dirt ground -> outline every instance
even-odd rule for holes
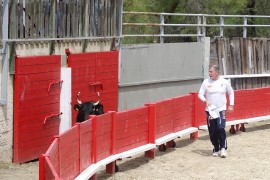
[[[195,141],[190,140],[189,137],[185,137],[176,139],[176,148],[171,148],[164,152],[156,151],[156,157],[153,159],[146,158],[141,154],[137,156],[117,161],[120,171],[114,175],[107,174],[102,169],[98,174],[98,179],[117,180],[135,180],[160,179],[195,180],[200,179],[204,180],[215,179],[223,180],[227,179],[238,180],[266,180],[270,179],[270,137],[270,121],[265,121],[246,125],[246,132],[238,132],[233,135],[227,133],[228,146],[227,158],[212,157],[212,146],[209,140],[208,133],[207,131],[199,131],[199,138]],[[38,179],[38,162],[32,162],[21,165],[11,164],[0,164],[0,180],[30,180]],[[227,132],[230,129],[227,126]]]

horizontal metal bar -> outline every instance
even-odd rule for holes
[[[159,80],[147,81],[139,82],[125,83],[121,83],[120,82],[119,87],[129,87],[133,86],[148,85],[152,84],[165,83],[177,82],[184,81],[196,80],[200,80],[204,78],[199,76],[197,77],[190,77],[186,78],[170,79]]]
[[[223,15],[207,14],[197,14],[181,13],[164,13],[148,12],[125,12],[124,10],[123,14],[131,14],[148,15],[152,15],[161,16],[159,15],[168,16],[194,16],[198,17],[199,16],[204,17],[202,16],[207,17],[230,17],[245,18],[243,17],[248,18],[255,18],[253,17],[260,18],[270,18],[270,16],[262,15]]]
[[[155,26],[172,27],[270,27],[270,25],[269,24],[263,25],[264,24],[256,25],[251,25],[245,24],[247,25],[241,24],[210,24],[163,24],[147,23],[123,23],[123,26]]]
[[[193,27],[201,26],[205,26],[202,24],[166,24],[150,23],[123,23],[123,26],[162,26],[167,27],[165,26],[172,27],[177,27],[190,26],[195,26]]]
[[[220,77],[227,78],[232,78],[230,79],[237,78],[253,78],[266,77],[270,77],[270,74],[243,74],[241,75],[223,75]]]
[[[109,36],[107,37],[82,37],[66,38],[45,38],[29,39],[4,39],[4,41],[9,42],[34,42],[51,41],[69,41],[74,40],[72,41],[77,40],[91,40],[93,41],[98,40],[111,39],[118,38],[122,38],[122,36]]]
[[[249,24],[245,25],[241,24],[243,25],[239,24],[222,24],[224,25],[216,24],[207,24],[203,25],[197,25],[197,26],[212,27],[270,27],[270,25],[247,25]]]
[[[0,101],[0,105],[6,105],[7,104],[7,100],[5,99],[1,99]]]
[[[133,35],[123,35],[124,39],[126,37],[185,37],[189,36],[194,37],[200,36],[198,37],[203,37],[203,34],[162,34],[164,35],[158,34],[137,34]]]

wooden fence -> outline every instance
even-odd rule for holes
[[[9,27],[10,31],[9,36],[10,39],[30,39],[43,38],[88,37],[86,36],[95,37],[102,37],[119,35],[119,16],[121,12],[122,1],[116,0],[9,0],[9,12],[10,20]],[[4,10],[3,4],[4,0],[0,0],[1,5],[0,8],[0,24],[2,24],[3,20],[2,14]],[[2,28],[0,28],[0,37],[2,40]]]
[[[254,74],[270,74],[270,40],[266,38],[218,38],[211,41],[210,64],[219,64],[221,74],[226,75],[231,75]],[[241,78],[231,79],[232,84],[234,87],[234,89],[244,89],[255,88],[266,87],[270,85],[270,77],[254,77],[252,78]]]

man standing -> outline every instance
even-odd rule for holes
[[[230,104],[228,107],[228,112],[232,112],[234,109],[234,92],[229,81],[219,76],[219,66],[215,65],[210,66],[208,72],[209,74],[209,78],[204,80],[199,91],[198,96],[201,101],[205,102],[206,106],[206,112],[208,129],[211,142],[214,147],[213,150],[213,156],[219,156],[219,151],[222,158],[226,157],[227,144],[225,127],[226,125],[226,116],[227,104],[226,93],[230,94],[229,95],[229,100]]]

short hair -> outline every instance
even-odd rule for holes
[[[209,69],[213,68],[216,72],[219,72],[219,66],[217,65],[211,65],[210,64]]]

